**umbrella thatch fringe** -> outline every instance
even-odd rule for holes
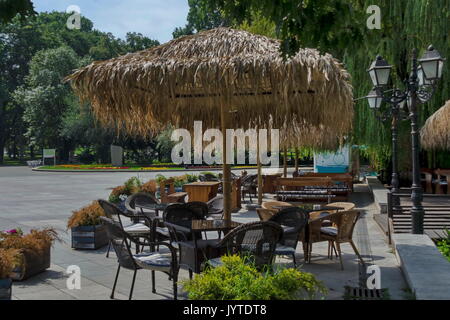
[[[321,55],[316,49],[302,49],[292,58],[285,60],[279,54],[279,41],[242,31],[225,28],[219,28],[173,40],[163,45],[102,62],[95,62],[77,71],[68,78],[78,95],[83,99],[91,102],[94,115],[103,123],[134,134],[147,136],[168,123],[188,129],[198,120],[203,121],[210,128],[220,128],[220,105],[226,102],[233,113],[232,124],[234,128],[265,127],[281,128],[295,119],[318,131],[322,126],[331,129],[335,136],[344,136],[351,130],[353,115],[353,98],[349,75],[340,63],[329,54]]]
[[[431,116],[429,117],[421,130],[421,144],[424,149],[433,150],[450,150],[450,99],[446,104],[437,111]]]

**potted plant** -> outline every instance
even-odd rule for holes
[[[12,283],[11,274],[14,268],[17,257],[17,250],[13,249],[0,249],[0,300],[11,300],[12,290]]]
[[[108,239],[105,226],[101,225],[100,217],[105,215],[103,210],[97,201],[93,201],[92,203],[78,210],[74,211],[67,224],[67,228],[71,230],[71,238],[72,248],[77,249],[98,249],[108,244]]]
[[[29,234],[25,234],[19,229],[15,229],[5,232],[0,232],[0,249],[17,249],[16,260],[11,276],[12,280],[24,280],[45,270],[50,267],[50,250],[54,241],[58,239],[56,231],[51,228],[40,230],[31,230]]]
[[[267,267],[265,272],[259,271],[249,260],[236,255],[232,256],[222,256],[223,265],[213,268],[208,267],[204,272],[190,280],[183,282],[183,288],[188,294],[188,298],[192,300],[305,300],[319,298],[323,297],[327,292],[326,287],[310,273],[302,272],[296,269],[290,268],[286,268],[274,271]]]
[[[109,196],[109,201],[119,206],[122,210],[126,210],[124,203],[127,197],[131,195],[140,191],[141,191],[142,185],[142,184],[141,180],[137,177],[131,177],[131,178],[127,180],[124,184],[125,185],[118,186],[114,188],[113,189]]]

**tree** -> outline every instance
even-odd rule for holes
[[[48,49],[37,52],[30,62],[30,72],[26,79],[26,83],[24,87],[19,87],[14,94],[14,99],[16,103],[24,108],[24,114],[23,118],[27,125],[26,135],[30,140],[32,145],[38,146],[44,148],[58,148],[61,160],[68,160],[68,154],[71,148],[71,143],[61,135],[61,125],[64,114],[67,110],[70,97],[73,94],[68,84],[63,83],[63,79],[75,69],[81,66],[81,60],[71,48],[67,47],[61,47],[56,49]]]
[[[125,40],[116,38],[110,33],[105,33],[94,29],[92,21],[81,16],[81,30],[69,30],[65,25],[70,14],[59,12],[52,12],[50,13],[42,13],[24,18],[14,17],[8,24],[0,24],[0,150],[4,150],[5,146],[10,150],[10,154],[14,157],[17,155],[17,150],[29,145],[31,153],[35,142],[31,143],[28,138],[35,135],[25,134],[30,129],[26,127],[28,122],[23,122],[25,107],[18,101],[34,101],[44,103],[40,98],[44,98],[45,94],[42,90],[42,83],[51,82],[51,87],[55,90],[54,79],[46,79],[45,70],[41,75],[38,69],[33,71],[36,82],[26,82],[26,78],[30,71],[30,61],[38,51],[48,49],[55,49],[63,47],[71,48],[79,59],[90,61],[109,59],[128,52],[132,52],[159,44],[158,42],[137,33],[129,33]],[[0,152],[0,164],[3,164],[3,152]],[[49,76],[55,76],[57,80],[60,75],[53,73]],[[24,91],[28,91],[29,95],[23,96]],[[35,87],[34,83],[39,83]],[[67,102],[62,103],[67,106]]]
[[[33,4],[31,0],[0,0],[0,23],[7,23],[11,21],[15,16],[19,14],[23,17],[36,14]]]
[[[188,0],[189,8],[187,19],[188,23],[183,27],[178,27],[174,30],[173,35],[174,39],[184,35],[189,35],[199,31],[212,29],[221,26],[229,26],[229,21],[223,16],[221,11],[217,8],[213,2],[206,0]]]

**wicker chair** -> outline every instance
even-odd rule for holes
[[[295,254],[299,239],[304,239],[304,230],[308,223],[308,213],[300,208],[296,207],[284,209],[271,217],[269,221],[277,223],[283,228],[283,236],[277,245],[275,252],[275,255],[285,255],[292,256],[295,268],[297,265]],[[308,249],[305,242],[303,241],[304,256],[306,257]]]
[[[354,228],[360,215],[359,211],[352,210],[348,211],[342,211],[323,217],[309,221],[309,246],[308,251],[309,263],[311,259],[312,244],[317,242],[328,241],[329,244],[328,253],[329,258],[333,249],[337,249],[337,253],[339,257],[342,270],[343,266],[342,255],[340,245],[343,243],[350,243],[355,253],[363,265],[365,263],[358,251],[352,239]],[[324,221],[330,221],[333,226],[326,227],[322,226]]]
[[[218,195],[206,203],[208,208],[208,216],[209,218],[220,219],[223,217],[224,205],[224,200],[223,195]]]
[[[206,219],[208,215],[209,209],[207,203],[202,202],[198,201],[192,201],[194,202],[189,202],[185,204],[185,207],[195,212],[196,216],[195,219],[199,220]]]
[[[281,226],[274,222],[269,221],[267,222],[254,222],[241,225],[229,232],[215,247],[210,253],[210,260],[207,262],[214,267],[222,264],[220,257],[225,254],[239,254],[251,258],[252,262],[254,262],[255,266],[261,269],[265,266],[272,265],[276,247],[283,234],[283,230]]]
[[[129,295],[131,301],[133,292],[137,271],[141,269],[152,270],[152,292],[156,294],[155,281],[155,271],[161,271],[169,275],[173,282],[173,289],[174,299],[177,300],[177,286],[179,267],[175,250],[170,244],[163,242],[151,242],[149,238],[147,242],[141,242],[139,239],[130,237],[115,221],[106,217],[101,217],[102,222],[106,227],[109,239],[117,255],[119,265],[118,266],[110,298],[113,299],[116,286],[119,274],[121,268],[129,269],[134,271],[131,287]],[[149,246],[151,250],[132,255],[130,244],[133,241],[138,246]],[[164,246],[169,249],[169,253],[165,253],[154,251],[154,246]]]
[[[192,277],[192,272],[199,273],[201,264],[205,259],[205,255],[199,255],[199,251],[205,251],[209,247],[217,244],[218,240],[203,240],[200,232],[192,233],[192,220],[205,219],[205,214],[207,210],[206,204],[201,202],[197,203],[191,202],[192,203],[180,204],[173,204],[166,209],[164,215],[164,223],[170,235],[170,243],[179,250],[179,265],[187,267],[190,277]]]
[[[135,218],[134,214],[131,214],[124,212],[118,207],[114,204],[110,202],[105,200],[99,199],[98,201],[100,205],[104,211],[106,216],[120,226],[127,233],[132,237],[139,237],[143,236],[146,237],[150,237],[151,233],[151,226],[145,223],[137,222],[133,222],[130,224],[124,225],[121,217],[125,217],[132,220]],[[106,257],[109,257],[109,253],[111,248],[111,242],[108,247],[107,253]],[[137,244],[136,248],[136,252],[139,252],[139,247]]]
[[[128,196],[125,202],[125,206],[128,211],[128,213],[136,215],[134,219],[135,222],[139,222],[141,215],[142,212],[136,210],[136,203],[143,204],[159,204],[159,200],[153,195],[149,193],[143,192],[138,192]],[[155,212],[150,212],[150,215],[156,216]]]
[[[245,195],[248,194],[250,199],[250,202],[252,202],[252,194],[256,199],[257,195],[257,175],[255,174],[248,174],[250,175],[246,175],[241,178],[241,191],[242,199],[245,199]]]

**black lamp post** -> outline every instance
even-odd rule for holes
[[[380,107],[382,101],[391,105],[391,110],[393,118],[393,130],[392,134],[393,146],[393,169],[392,186],[398,190],[397,154],[397,123],[400,109],[399,105],[405,101],[408,100],[409,117],[411,121],[412,165],[412,193],[411,197],[413,205],[411,210],[412,218],[412,233],[417,234],[423,234],[423,220],[424,212],[422,204],[423,192],[421,185],[420,170],[420,161],[419,154],[420,148],[418,116],[418,104],[428,102],[431,98],[436,87],[437,82],[442,76],[444,60],[437,51],[431,45],[422,58],[417,60],[417,50],[413,49],[412,60],[412,70],[410,78],[405,82],[406,86],[406,90],[401,90],[396,88],[389,90],[388,87],[390,72],[392,68],[381,56],[378,56],[368,71],[373,83],[375,87],[368,96],[370,106]]]
[[[384,122],[391,119],[391,128],[392,150],[392,160],[391,193],[398,193],[400,189],[399,186],[398,159],[398,124],[402,114],[402,110],[404,109],[406,101],[398,90],[393,90],[393,94],[389,99],[385,99],[380,91],[376,88],[373,88],[366,97],[368,100],[370,109],[374,110],[376,116],[379,120]],[[382,111],[381,106],[384,101],[390,106],[386,110]]]

